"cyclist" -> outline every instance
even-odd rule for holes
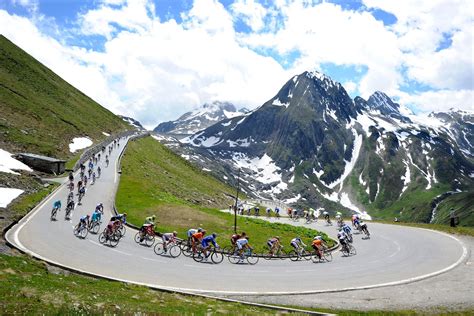
[[[119,221],[119,223],[124,224],[126,224],[126,221],[127,213],[121,213],[123,214],[118,214],[114,216],[111,217],[111,220],[115,221]]]
[[[267,207],[269,208],[266,208],[266,213],[268,217],[271,216],[271,208]]]
[[[198,232],[202,232],[202,228],[199,228],[197,229],[192,228],[187,231],[187,243],[189,247],[191,244],[193,234],[197,233]]]
[[[53,204],[53,209],[58,209],[56,210],[60,211],[62,204],[61,206],[61,202],[60,200],[56,200]]]
[[[149,229],[154,229],[156,216],[154,215],[150,216],[145,219],[145,222],[140,229],[140,242],[142,242],[144,238],[144,237]]]
[[[292,215],[293,211],[292,213],[292,208],[288,208],[287,211],[287,215],[288,213],[289,218],[293,218],[292,217],[293,213]]]
[[[319,259],[323,258],[322,257],[322,252],[321,254],[322,247],[326,246],[326,244],[322,238],[321,236],[317,236],[313,238],[312,247],[315,251]]]
[[[327,222],[328,221],[330,220],[329,215],[330,214],[326,211],[323,212],[324,218]]]
[[[84,228],[87,228],[89,225],[90,216],[88,214],[86,215],[85,215],[81,217],[77,227],[78,227],[78,230],[81,229],[81,225],[83,229]]]
[[[94,221],[100,222],[102,214],[102,212],[96,208],[92,214],[91,218],[91,222],[96,222]]]
[[[361,220],[359,223],[359,226],[362,231],[366,233],[367,237],[371,236],[370,235],[370,234],[367,227],[366,223]]]
[[[348,243],[346,234],[345,233],[342,229],[338,232],[337,237],[341,245],[341,247],[347,247],[347,243]]]
[[[359,226],[359,223],[360,219],[358,214],[353,214],[352,217],[352,226],[356,228],[357,230]]]
[[[255,207],[254,210],[255,208],[255,216],[259,216],[259,209],[260,211],[259,207]]]
[[[96,210],[103,214],[104,212],[104,208],[103,203],[99,203],[98,205],[97,203],[95,210]]]
[[[167,251],[167,246],[168,244],[176,242],[177,231],[173,231],[172,233],[166,233],[162,234],[163,247],[165,252]]]
[[[205,229],[200,232],[197,232],[192,235],[192,249],[195,254],[196,250],[196,245],[200,243],[201,243],[203,238],[206,233]]]
[[[303,242],[300,237],[295,237],[290,241],[290,245],[299,253],[299,249],[307,246],[303,243]]]
[[[95,183],[96,177],[96,176],[95,172],[92,172],[92,183]]]
[[[82,180],[79,180],[77,184],[77,187],[78,193],[79,195],[79,191],[82,186],[83,183]]]
[[[72,193],[71,191],[68,195],[67,199],[67,203],[70,203],[68,202],[74,198],[74,196],[73,191]]]
[[[242,239],[240,238],[245,238],[246,234],[245,232],[240,233],[242,234],[237,234],[237,233],[232,235],[230,239],[232,247],[233,247],[233,252],[236,248],[236,244],[237,240]]]
[[[69,190],[72,192],[74,189],[74,182],[70,182],[68,185]]]
[[[68,202],[66,208],[68,211],[72,211],[75,207],[75,203],[73,199],[71,198],[72,199],[68,199]]]
[[[201,243],[203,250],[204,256],[207,260],[208,254],[207,252],[211,245],[212,244],[215,248],[219,248],[219,246],[216,242],[217,234],[215,233],[212,234],[203,238],[201,242]]]
[[[352,230],[350,226],[347,224],[343,224],[342,226],[342,230],[348,235],[350,235]]]
[[[98,174],[98,177],[102,176],[101,175],[101,170],[100,165],[97,170]]]
[[[267,244],[269,248],[269,254],[274,255],[275,250],[279,248],[280,246],[280,237],[278,236],[276,236],[269,239],[268,238]]]
[[[336,221],[340,227],[341,226],[342,226],[343,221],[341,215],[338,213],[340,212],[337,212],[335,217]]]
[[[236,241],[237,251],[237,253],[241,258],[242,261],[243,253],[245,249],[252,249],[252,248],[248,243],[249,238],[248,236],[244,236]]]
[[[275,215],[276,217],[280,217],[280,210],[277,206],[275,209]]]
[[[74,180],[74,176],[71,170],[69,173],[69,177],[68,177],[70,182],[73,182]]]

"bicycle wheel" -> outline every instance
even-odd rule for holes
[[[347,238],[350,243],[354,242],[353,241],[353,239],[352,234],[347,234]]]
[[[219,252],[213,251],[213,253],[211,255],[211,259],[213,263],[218,264],[222,262],[224,258],[224,256],[223,254]]]
[[[308,250],[304,249],[301,254],[302,258],[308,261],[311,260],[311,254]]]
[[[150,247],[153,246],[153,245],[155,241],[155,236],[153,236],[147,235],[144,240],[146,246]]]
[[[202,252],[200,251],[198,251],[192,255],[193,259],[197,262],[202,262],[204,260],[204,256]]]
[[[138,232],[136,233],[134,238],[135,242],[139,244],[141,242],[140,239],[141,239],[140,232]]]
[[[281,249],[279,249],[281,250],[277,252],[277,258],[279,258],[281,260],[286,260],[284,259],[290,258],[289,253],[285,251],[287,250]]]
[[[327,262],[331,262],[333,259],[332,252],[328,251],[326,251],[323,253],[323,257]]]
[[[316,253],[312,256],[311,255],[311,259],[313,263],[317,263],[321,262],[321,258],[320,260],[319,257]]]
[[[233,252],[234,248],[233,247],[229,245],[229,246],[224,247],[222,250],[223,254],[226,254],[224,255],[229,256],[233,255]]]
[[[348,246],[342,246],[341,250],[340,250],[344,257],[345,256],[349,256],[350,252],[350,248],[349,250]]]
[[[120,240],[120,235],[116,233],[115,233],[110,237],[109,242],[111,247],[116,247],[118,244]]]
[[[176,245],[172,245],[168,250],[170,257],[174,258],[178,257],[181,253],[182,252],[180,247]]]
[[[53,209],[51,213],[51,215],[50,220],[53,221],[54,221],[56,216],[57,210],[55,209]]]
[[[289,252],[288,255],[291,261],[295,261],[294,262],[299,260],[299,256],[297,252],[298,251],[293,250]]]
[[[181,247],[182,254],[187,257],[191,257],[193,253],[192,248],[192,247],[185,244],[182,244]]]
[[[88,233],[88,229],[86,227],[82,227],[80,231],[80,237],[83,239],[85,239]]]
[[[351,255],[355,255],[357,254],[356,250],[354,246],[350,245],[350,247],[349,254]]]
[[[258,257],[253,254],[249,254],[246,259],[247,261],[250,265],[254,265],[258,263],[259,259],[259,257]]]
[[[74,235],[77,237],[78,237],[79,233],[79,229],[78,225],[76,225],[73,230]]]
[[[92,225],[91,229],[90,230],[91,233],[93,234],[97,234],[100,228],[100,226],[99,222],[95,221]]]
[[[158,255],[162,255],[164,252],[164,247],[162,242],[157,242],[154,247],[154,252]]]
[[[101,244],[104,244],[106,241],[105,233],[103,231],[99,236],[99,237],[98,239]]]
[[[227,256],[228,259],[230,263],[235,264],[237,264],[241,259],[239,255],[233,254],[231,254]]]
[[[125,234],[126,232],[126,227],[123,225],[121,225],[119,230],[121,235],[122,238]]]

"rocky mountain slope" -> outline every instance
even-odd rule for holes
[[[212,125],[220,121],[242,115],[249,111],[246,109],[237,110],[232,103],[215,101],[209,104],[207,103],[195,110],[184,114],[175,121],[164,122],[159,124],[154,130],[155,132],[163,134],[172,134],[178,137],[182,137],[191,135]]]
[[[375,92],[368,100],[358,97],[352,100],[341,84],[318,72],[305,72],[290,79],[275,96],[260,107],[244,115],[226,119],[182,140],[180,144],[167,139],[168,145],[188,159],[204,166],[212,166],[212,171],[226,181],[235,184],[235,176],[240,167],[243,189],[247,194],[275,199],[300,207],[326,207],[332,210],[368,212],[377,217],[398,217],[427,222],[432,219],[433,208],[432,203],[435,197],[447,191],[470,191],[474,186],[474,160],[472,144],[474,144],[474,117],[472,113],[463,112],[435,113],[423,118],[414,115],[406,108],[396,103],[382,92]]]
[[[135,128],[141,130],[146,130],[139,121],[133,118],[125,116],[119,115],[118,116],[124,121],[131,125]]]

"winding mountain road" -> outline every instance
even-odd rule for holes
[[[467,251],[462,242],[449,235],[428,230],[390,225],[368,223],[373,238],[363,241],[360,235],[354,235],[354,244],[358,255],[344,258],[339,251],[335,251],[333,263],[314,263],[310,261],[292,262],[288,260],[260,260],[256,266],[231,264],[225,259],[221,264],[199,263],[183,256],[174,259],[156,255],[152,248],[137,245],[133,239],[135,231],[129,228],[116,249],[98,243],[98,236],[89,233],[84,240],[75,237],[72,231],[81,216],[93,211],[97,203],[104,202],[105,210],[101,232],[111,215],[116,191],[120,178],[119,156],[127,141],[121,140],[120,147],[113,150],[108,168],[101,160],[102,176],[92,185],[88,184],[87,191],[81,205],[74,210],[70,221],[64,221],[64,206],[68,192],[65,183],[5,234],[8,242],[23,251],[43,260],[76,270],[108,278],[160,288],[218,295],[280,294],[287,293],[295,294],[333,292],[344,290],[370,288],[407,283],[442,273],[454,268],[466,259]],[[60,198],[63,203],[63,210],[59,213],[55,222],[50,221],[51,203]],[[336,236],[337,228],[319,223],[309,225],[326,232],[332,237]],[[286,219],[279,220],[294,225]]]

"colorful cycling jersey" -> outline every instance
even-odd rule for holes
[[[344,232],[348,234],[351,233],[351,227],[348,225],[346,224],[342,227]]]
[[[188,238],[193,237],[191,236],[199,231],[196,229],[189,229],[187,233],[187,236]]]
[[[58,200],[54,202],[53,206],[56,208],[61,208],[61,201]]]
[[[301,239],[298,237],[297,238],[293,238],[290,243],[292,244],[295,243],[298,245],[303,243]]]
[[[203,233],[201,232],[197,232],[192,235],[193,239],[200,240],[203,238]]]
[[[272,238],[268,240],[268,244],[269,243],[273,244],[279,241],[277,238]]]
[[[85,192],[85,187],[81,187],[79,191],[79,193],[84,194]]]
[[[166,234],[162,234],[162,239],[166,241],[170,241],[170,240],[174,241],[176,238],[173,233],[164,233]]]
[[[318,247],[322,245],[322,240],[316,239],[317,240],[313,240],[312,245]]]
[[[75,206],[75,204],[73,200],[72,200],[68,202],[67,206],[68,208],[73,209]]]
[[[234,243],[238,240],[242,238],[243,237],[239,234],[235,234],[231,236],[231,241]]]
[[[337,235],[338,239],[341,240],[345,240],[346,236],[346,235],[344,231],[339,231]]]
[[[93,212],[91,219],[93,221],[100,221],[101,217],[101,212],[100,212],[96,210],[96,211]]]
[[[148,224],[153,224],[154,226],[154,219],[151,215],[149,218],[148,216],[145,220],[145,223]]]
[[[240,249],[247,244],[248,244],[248,240],[245,238],[241,238],[237,240],[236,243],[239,249]]]
[[[85,215],[81,217],[80,220],[82,222],[84,222],[88,220],[89,216],[87,215]]]
[[[203,238],[201,243],[203,247],[208,247],[211,242],[215,247],[219,247],[218,246],[215,240],[215,239],[212,235],[208,235],[210,236],[207,236]]]
[[[118,215],[112,216],[110,220],[112,221],[116,221],[117,220],[125,224],[126,222],[126,216],[123,214],[116,214]],[[96,208],[96,212],[100,212],[97,210]]]

